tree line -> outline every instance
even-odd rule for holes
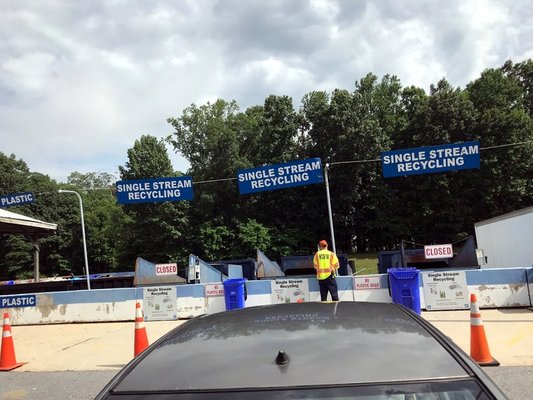
[[[451,86],[445,78],[430,87],[429,93],[416,86],[403,87],[397,77],[385,74],[381,79],[370,73],[355,83],[353,90],[315,91],[305,94],[298,109],[287,95],[269,95],[263,103],[241,111],[236,102],[221,99],[201,105],[192,105],[168,120],[172,133],[164,139],[143,134],[127,152],[127,162],[119,167],[121,180],[191,175],[194,183],[194,201],[118,205],[115,196],[113,175],[101,172],[86,173],[72,172],[65,183],[59,183],[44,174],[30,171],[23,160],[0,153],[0,194],[33,191],[35,203],[12,208],[16,212],[58,224],[57,233],[41,239],[41,272],[42,276],[83,274],[83,252],[78,201],[76,197],[56,193],[59,188],[77,190],[83,197],[90,271],[95,272],[126,271],[133,269],[135,258],[139,256],[154,262],[175,262],[186,265],[188,254],[193,253],[208,261],[254,257],[257,247],[273,259],[283,255],[312,254],[319,239],[330,237],[325,185],[312,185],[240,196],[235,178],[237,170],[317,157],[329,164],[329,183],[337,252],[362,252],[396,248],[402,239],[424,244],[452,242],[474,234],[474,222],[533,205],[533,60],[517,63],[509,61],[499,68],[488,69],[463,89]],[[383,179],[379,158],[383,151],[465,142],[479,140],[481,148],[481,165],[479,169]],[[0,279],[32,277],[33,272],[31,244],[18,235],[0,235]],[[189,171],[174,171],[166,147],[167,142],[189,161]]]

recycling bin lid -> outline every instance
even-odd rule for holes
[[[247,280],[244,278],[235,278],[231,279],[227,279],[223,281],[223,284],[238,284],[243,283]]]
[[[419,275],[419,270],[415,268],[410,267],[407,267],[403,268],[388,268],[387,273],[394,276],[394,278],[399,279],[410,279],[414,278]]]

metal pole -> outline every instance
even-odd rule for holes
[[[86,276],[87,282],[87,286],[88,290],[91,290],[89,273],[88,260],[87,252],[86,239],[84,223],[84,215],[82,199],[78,192],[71,190],[65,190],[61,189],[57,192],[62,193],[72,193],[76,195],[78,197],[80,205],[81,220],[82,234],[84,251],[85,267]]]
[[[325,178],[325,182],[327,201],[330,228],[332,247],[333,252],[336,253],[335,237],[334,232],[332,213],[330,196],[329,187],[329,181],[328,177],[329,163],[326,163],[324,169]]]
[[[40,281],[39,262],[40,247],[39,246],[38,237],[34,235],[31,239],[34,250],[34,279],[35,283]]]
[[[401,268],[406,267],[405,262],[405,256],[404,241],[405,240],[401,239],[401,249],[400,247],[401,253]]]

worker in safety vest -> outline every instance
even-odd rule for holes
[[[335,278],[336,272],[339,267],[339,260],[335,253],[328,250],[328,245],[325,240],[321,240],[319,243],[320,250],[316,252],[313,262],[320,288],[321,301],[327,301],[328,290],[330,292],[333,301],[339,301],[337,284]]]

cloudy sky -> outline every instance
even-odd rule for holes
[[[270,94],[290,95],[298,108],[303,95],[312,90],[352,89],[355,82],[371,71],[379,77],[388,73],[398,76],[404,86],[415,85],[427,90],[443,76],[455,86],[463,87],[487,68],[499,67],[508,59],[518,62],[533,57],[533,2],[529,0],[445,1],[398,0],[380,1],[286,0],[177,0],[173,1],[91,0],[0,0],[0,152],[23,159],[32,171],[44,173],[63,183],[71,172],[109,172],[118,176],[118,166],[126,162],[128,149],[143,133],[163,137],[173,131],[166,121],[168,117],[181,115],[184,108],[194,103],[200,105],[217,98],[236,100],[242,109],[259,104]],[[186,171],[188,163],[181,157],[170,152],[175,169]]]

